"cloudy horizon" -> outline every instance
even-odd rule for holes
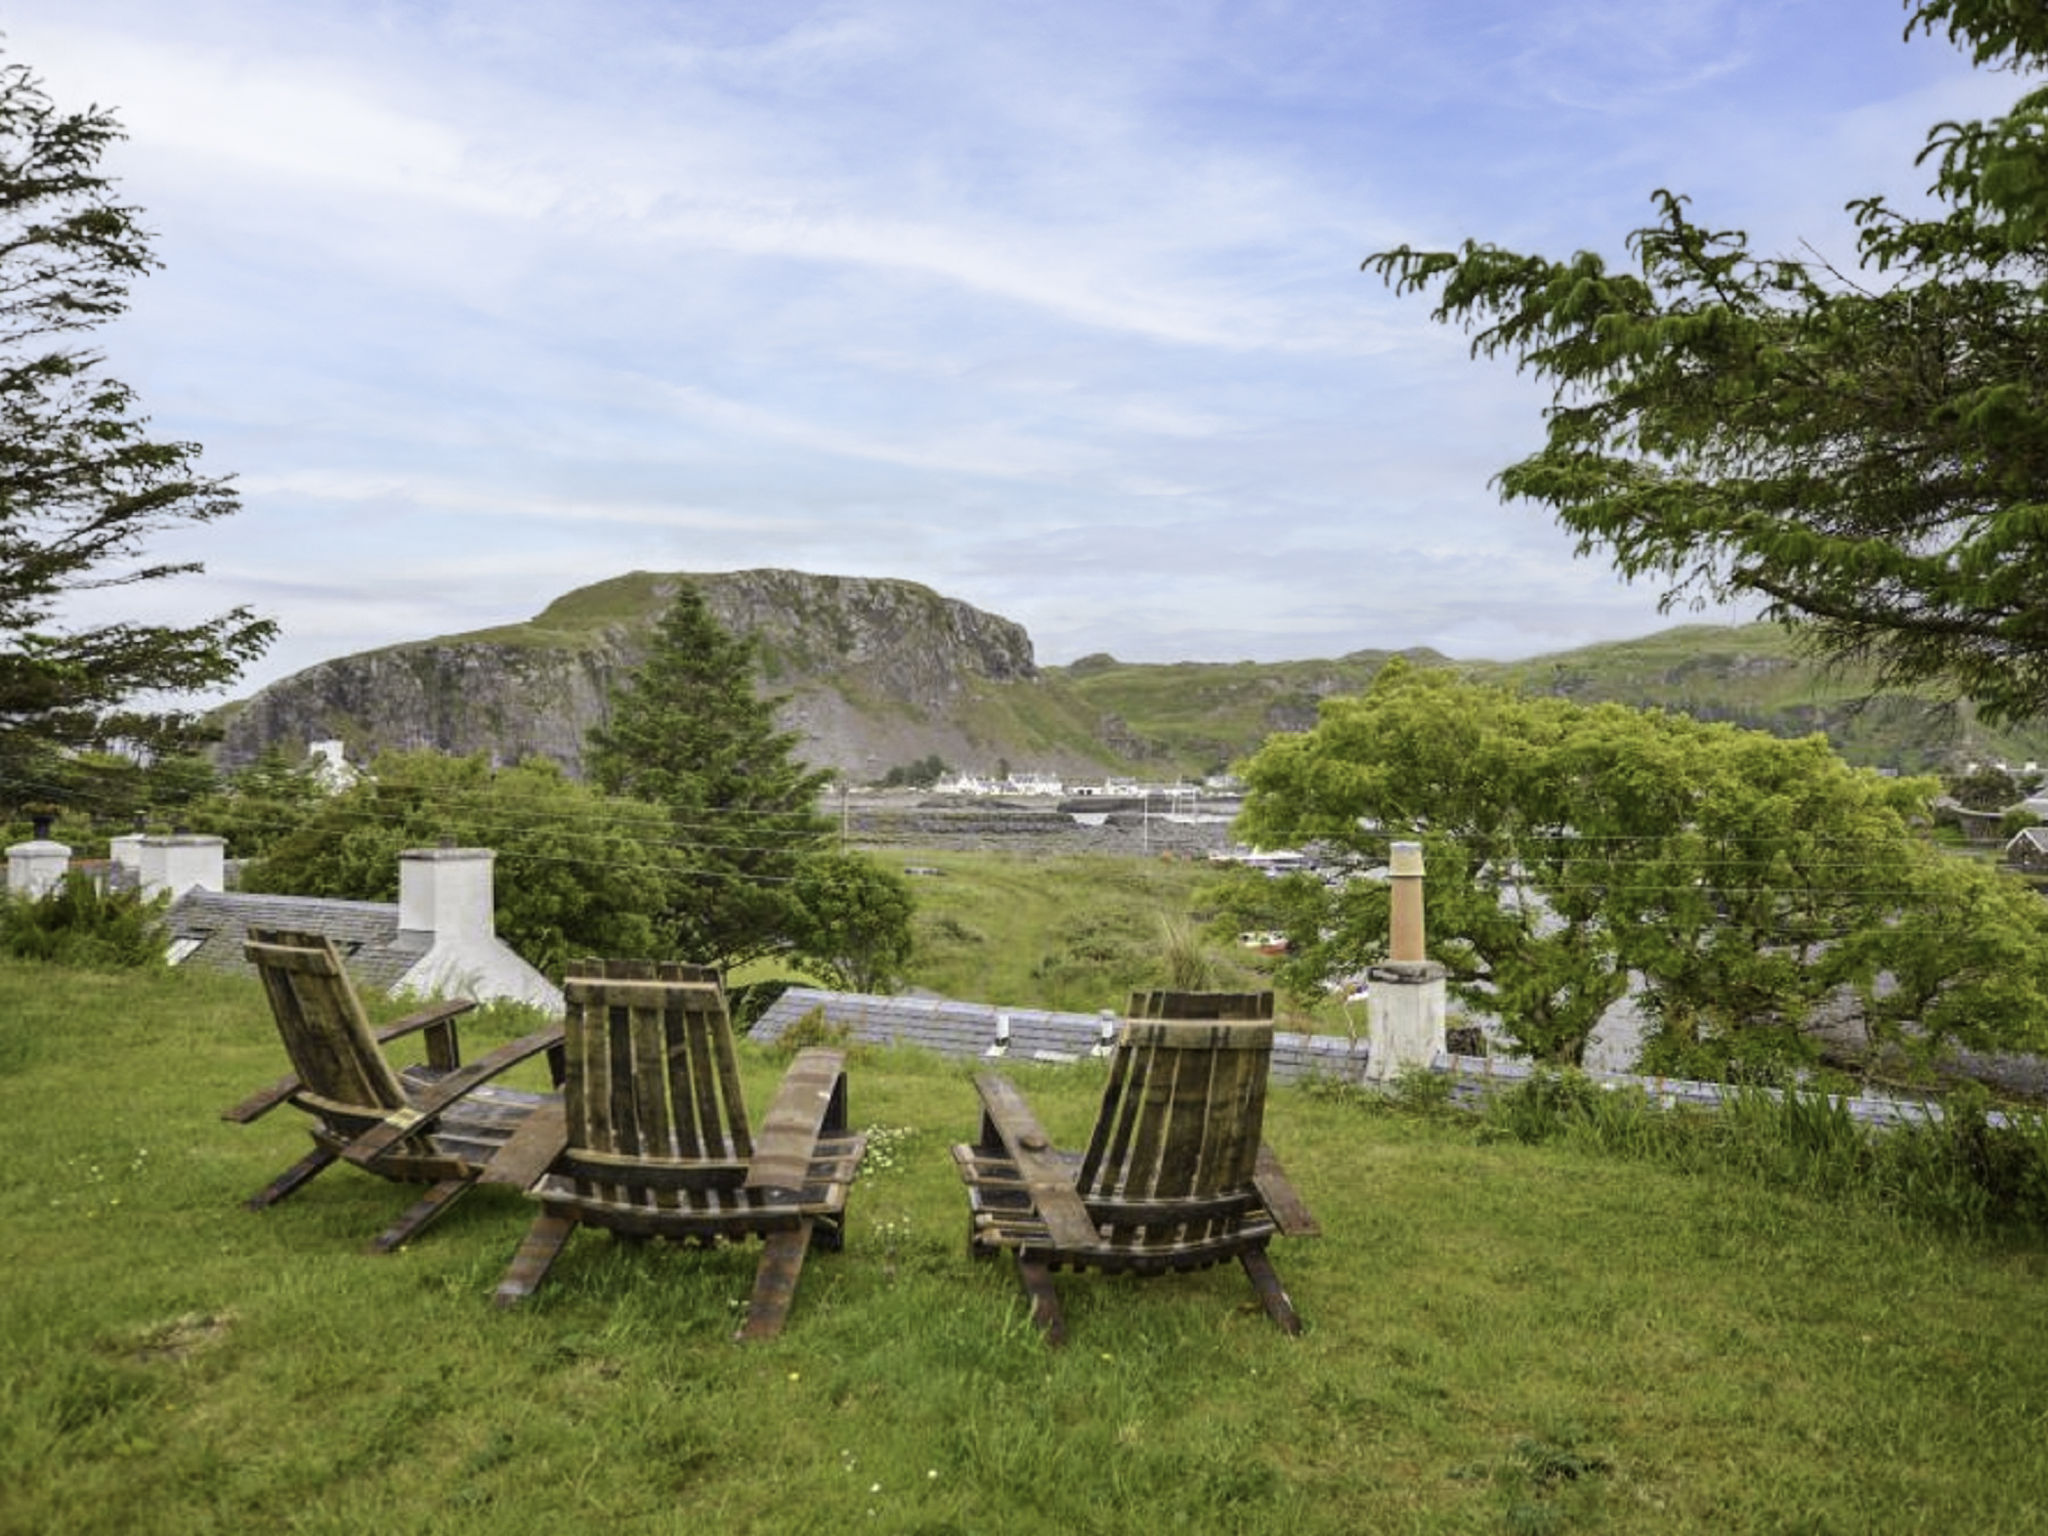
[[[1763,252],[1814,250],[1853,269],[1852,196],[1916,200],[1928,174],[1912,164],[1933,122],[1998,112],[2020,89],[1939,39],[1902,40],[1903,9],[1788,0],[1679,3],[1163,3],[988,7],[923,0],[677,5],[648,0],[189,0],[15,0],[0,42],[67,109],[107,105],[129,132],[104,165],[144,215],[165,268],[136,285],[131,313],[94,338],[163,436],[202,442],[207,472],[236,476],[243,512],[150,551],[205,562],[205,576],[102,593],[65,614],[191,621],[242,603],[279,619],[284,635],[234,694],[340,654],[527,619],[568,590],[631,571],[789,570],[911,580],[1022,624],[1047,665],[1102,651],[1130,661],[1272,661],[1424,645],[1458,658],[1514,659],[1730,613],[1659,613],[1656,584],[1626,585],[1535,508],[1501,504],[1489,479],[1540,444],[1543,391],[1359,269],[1373,250],[1480,240],[1555,257],[1590,248],[1618,262],[1659,187],[1688,193],[1702,223],[1747,229]]]

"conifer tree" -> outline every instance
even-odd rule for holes
[[[124,621],[87,626],[63,623],[61,609],[72,594],[195,573],[197,564],[151,562],[143,551],[153,535],[178,525],[211,522],[239,509],[228,481],[197,474],[198,444],[151,439],[132,390],[104,373],[102,356],[70,339],[124,312],[130,281],[156,265],[136,208],[120,204],[98,161],[122,130],[107,111],[59,112],[26,65],[0,63],[0,780],[26,799],[71,798],[89,781],[70,769],[78,750],[115,742],[173,751],[195,738],[199,722],[192,712],[132,704],[138,695],[209,690],[230,681],[269,644],[276,626],[242,608],[190,626]]]
[[[604,790],[669,808],[680,870],[667,909],[668,938],[679,956],[724,968],[788,947],[801,921],[794,899],[794,881],[807,856],[822,849],[830,826],[817,812],[818,797],[831,775],[807,768],[796,755],[797,736],[777,729],[773,714],[781,699],[756,695],[754,637],[731,635],[717,622],[696,585],[684,580],[658,627],[646,660],[612,696],[608,721],[588,733],[587,767]]]
[[[1586,250],[1561,261],[1470,241],[1454,252],[1394,248],[1367,260],[1398,291],[1434,291],[1437,319],[1469,328],[1475,355],[1505,355],[1555,386],[1545,445],[1498,476],[1503,495],[1547,505],[1587,552],[1606,551],[1624,574],[1662,579],[1667,601],[1690,596],[1757,599],[1836,658],[1874,663],[1883,683],[1930,683],[1978,701],[1988,718],[2022,719],[2048,712],[2048,89],[2035,86],[1998,118],[1935,125],[1922,152],[1940,208],[1927,215],[1870,196],[1847,204],[1859,226],[1859,271],[1753,252],[1743,232],[1695,222],[1684,196],[1657,192],[1657,221],[1629,235],[1633,272]],[[1944,31],[1983,64],[2037,71],[2048,59],[2048,9],[2016,0],[1908,0],[1908,33]]]

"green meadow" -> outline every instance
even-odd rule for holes
[[[262,1215],[239,1205],[306,1145],[289,1112],[234,1127],[218,1111],[283,1069],[256,984],[160,970],[108,975],[0,961],[0,1125],[8,1254],[0,1297],[0,1530],[9,1533],[924,1532],[2038,1531],[2048,1482],[2048,1249],[2038,1231],[1963,1237],[1865,1201],[1489,1135],[1470,1118],[1311,1089],[1275,1089],[1267,1132],[1326,1232],[1273,1250],[1307,1328],[1290,1340],[1267,1323],[1235,1268],[1152,1282],[1061,1276],[1072,1342],[1049,1352],[1030,1329],[1012,1271],[965,1255],[965,1206],[945,1149],[976,1129],[968,1069],[906,1052],[858,1052],[851,1065],[852,1115],[877,1148],[854,1192],[846,1251],[812,1255],[785,1335],[745,1348],[729,1341],[754,1258],[578,1236],[532,1303],[500,1313],[488,1299],[528,1220],[527,1202],[504,1190],[477,1191],[412,1246],[382,1259],[358,1251],[410,1198],[403,1188],[342,1168]],[[1054,1135],[1084,1136],[1101,1080],[1083,1067],[1017,1071]],[[744,1065],[758,1106],[781,1063],[749,1044]],[[487,1016],[466,1031],[471,1053],[531,1021]]]

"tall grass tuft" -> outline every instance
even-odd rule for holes
[[[2048,1121],[2037,1115],[2011,1115],[1995,1123],[1981,1089],[1959,1090],[1930,1119],[1883,1131],[1855,1120],[1845,1099],[1825,1093],[1752,1089],[1731,1091],[1718,1111],[1686,1106],[1665,1109],[1635,1086],[1601,1083],[1569,1070],[1538,1073],[1487,1100],[1478,1117],[1478,1139],[1535,1145],[1557,1143],[1605,1156],[1661,1164],[1704,1177],[1735,1177],[1824,1200],[1862,1203],[1954,1231],[2048,1230]],[[1396,1108],[1422,1108],[1422,1096],[1410,1093],[1391,1100]]]

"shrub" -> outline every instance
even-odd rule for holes
[[[164,898],[145,898],[135,891],[106,892],[88,876],[71,872],[57,888],[38,900],[12,895],[0,896],[0,951],[27,960],[98,970],[134,967],[164,961],[166,937],[163,921]]]

